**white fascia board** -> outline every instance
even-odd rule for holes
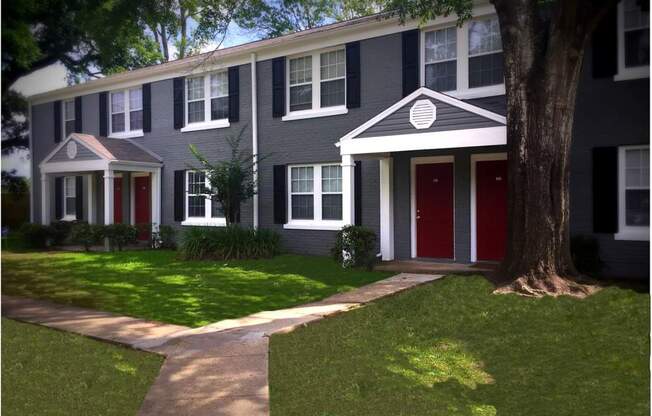
[[[506,145],[506,126],[501,126],[472,129],[453,130],[437,132],[420,133],[386,136],[352,139],[340,142],[340,155],[347,155],[424,150],[429,150],[470,147],[502,145]]]
[[[108,168],[109,163],[105,160],[92,160],[90,161],[87,160],[83,161],[77,161],[55,162],[43,164],[40,165],[41,173],[74,173],[91,171],[104,170]]]

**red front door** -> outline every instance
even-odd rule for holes
[[[453,182],[454,174],[453,163],[439,163],[435,164],[421,164],[416,166],[416,209],[417,257],[441,258],[452,259],[454,255],[453,240],[453,229],[454,225],[453,214]]]
[[[150,180],[149,176],[139,176],[134,178],[135,214],[135,224],[146,224],[150,223],[150,212],[151,214],[150,205],[151,201],[150,194]],[[139,240],[147,240],[149,237],[147,230],[143,230],[139,235]]]
[[[114,223],[122,223],[123,219],[122,212],[122,178],[117,176],[114,180]]]
[[[507,227],[507,160],[497,160],[495,161],[478,161],[476,165],[476,187],[477,203],[476,207],[477,229],[477,260],[502,260],[505,254]]]

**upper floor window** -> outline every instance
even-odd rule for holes
[[[649,52],[650,48],[649,39],[649,11],[645,11],[641,6],[639,0],[622,0],[618,6],[618,73],[615,79],[631,79],[636,78],[649,77],[649,65],[650,59]]]
[[[623,146],[619,148],[619,225],[619,231],[616,235],[616,239],[641,240],[649,240],[650,206],[649,173],[649,145],[641,146]]]
[[[318,111],[322,109],[345,108],[346,96],[346,57],[344,49],[315,52],[309,55],[289,58],[288,83],[288,109],[290,113],[304,111]]]
[[[204,123],[214,121],[219,121],[228,119],[229,108],[228,89],[228,75],[226,71],[188,78],[186,82],[186,125],[197,123]]]
[[[111,92],[110,97],[110,107],[111,111],[110,122],[110,130],[112,136],[125,136],[134,133],[137,135],[142,135],[143,123],[143,114],[142,89],[138,87],[129,89]]]
[[[425,36],[425,85],[429,88],[436,91],[451,91],[457,88],[457,27],[451,27],[443,29],[427,32]]]
[[[63,125],[64,131],[64,137],[66,137],[70,134],[74,132],[75,126],[75,106],[74,99],[70,99],[72,100],[67,100],[63,102],[63,110],[64,108],[63,115],[64,121]]]
[[[503,59],[502,46],[499,23],[497,18],[476,20],[469,23],[468,36],[468,48],[469,60],[468,64],[469,82],[469,88],[479,87],[499,84],[503,83],[504,76],[503,69]]]

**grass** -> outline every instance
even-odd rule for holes
[[[77,253],[69,252],[2,252],[2,294],[46,299],[56,302],[193,327],[201,326],[224,319],[240,317],[260,311],[285,308],[313,301],[387,277],[388,273],[343,269],[330,258],[292,255],[282,255],[271,259],[221,262],[209,261],[180,261],[174,251],[141,251]]]
[[[649,335],[650,295],[612,287],[583,300],[564,297],[535,299],[509,295],[493,295],[491,283],[480,277],[448,277],[439,281],[302,328],[290,334],[274,335],[271,340],[270,387],[272,416],[451,415],[485,416],[506,415],[546,416],[551,415],[650,415]]]
[[[137,351],[42,327],[17,322],[2,318],[2,390],[2,414],[7,416],[18,415],[136,415],[149,387],[157,375],[162,363],[162,357]]]

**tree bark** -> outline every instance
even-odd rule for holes
[[[507,99],[507,136],[509,188],[507,253],[497,274],[507,283],[497,290],[501,292],[514,291],[534,296],[567,294],[581,296],[591,292],[591,286],[580,283],[570,254],[569,210],[570,154],[576,95],[585,48],[591,33],[606,10],[607,6],[596,7],[591,1],[577,0],[559,0],[548,10],[541,10],[537,0],[494,0],[501,28],[505,65],[505,83]]]

